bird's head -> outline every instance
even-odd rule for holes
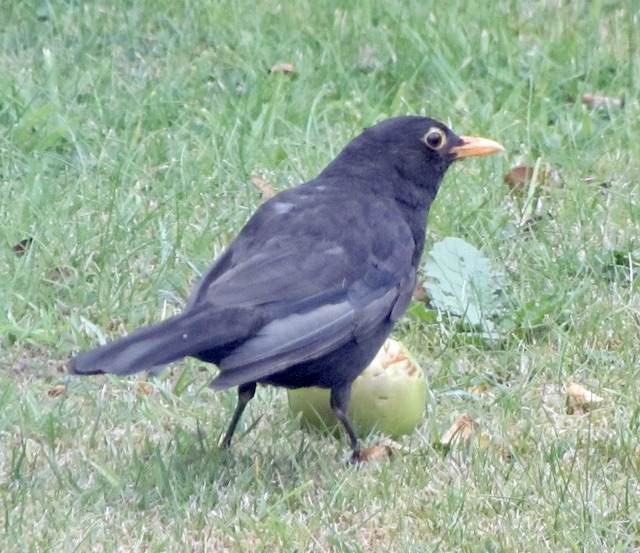
[[[389,192],[393,189],[395,195],[409,193],[420,204],[420,195],[429,203],[433,200],[446,171],[453,161],[465,158],[487,155],[505,150],[503,146],[492,140],[471,136],[458,136],[445,125],[431,118],[415,116],[405,116],[386,120],[366,130],[347,145],[340,154],[323,172],[323,176],[336,175],[358,177],[383,192],[385,188]],[[413,195],[409,188],[416,188]]]

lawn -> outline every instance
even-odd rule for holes
[[[0,542],[1,552],[374,551],[413,552],[640,552],[640,340],[640,140],[640,10],[633,1],[500,0],[486,7],[474,2],[340,2],[205,0],[5,1],[0,14]],[[216,446],[235,406],[235,391],[215,393],[207,385],[216,369],[191,360],[173,365],[157,378],[69,377],[65,365],[72,354],[178,312],[199,275],[232,239],[262,200],[256,176],[279,191],[314,177],[360,130],[390,116],[429,114],[460,133],[486,136],[504,144],[508,153],[453,165],[431,211],[426,252],[446,236],[458,237],[480,249],[505,276],[502,332],[492,341],[465,330],[445,315],[414,308],[395,331],[423,367],[429,382],[427,413],[415,433],[396,442],[374,433],[365,442],[391,445],[393,459],[350,466],[347,439],[303,431],[289,411],[284,390],[261,388],[248,409],[230,453]],[[471,437],[442,448],[439,437],[466,412],[477,424]],[[575,381],[603,398],[590,408],[569,408],[565,389]],[[503,177],[519,165],[534,167],[537,178],[522,187],[507,187]]]

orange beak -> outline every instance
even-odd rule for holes
[[[479,137],[467,136],[460,136],[463,142],[461,145],[454,147],[450,150],[454,155],[454,160],[470,157],[484,156],[499,152],[505,151],[505,148],[499,143],[489,139]]]

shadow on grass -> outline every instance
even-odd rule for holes
[[[147,509],[159,504],[170,504],[179,509],[197,498],[198,503],[212,509],[221,502],[237,502],[247,493],[257,493],[275,483],[284,491],[297,488],[309,480],[309,472],[319,468],[328,474],[334,471],[339,460],[331,459],[328,464],[325,455],[312,447],[307,436],[299,440],[283,440],[272,441],[262,434],[259,440],[246,436],[240,436],[228,451],[218,446],[217,434],[209,434],[201,429],[195,432],[178,427],[174,430],[172,439],[168,442],[164,439],[150,437],[134,452],[130,469],[133,488],[137,496],[135,503],[141,509]],[[345,461],[343,468],[348,469]]]

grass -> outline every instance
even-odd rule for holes
[[[633,2],[500,0],[487,9],[469,2],[279,2],[118,0],[110,2],[47,1],[4,5],[0,35],[0,288],[0,551],[502,551],[640,551],[638,329],[637,238],[640,234],[639,10]],[[486,135],[505,144],[509,154],[453,167],[429,218],[429,242],[456,235],[479,247],[512,278],[507,298],[521,328],[495,344],[464,339],[445,325],[406,318],[397,331],[423,365],[430,379],[429,412],[415,434],[394,445],[394,459],[355,468],[345,464],[347,441],[303,433],[289,414],[283,390],[260,389],[230,455],[215,445],[232,412],[235,393],[214,393],[206,387],[215,370],[188,360],[153,381],[67,378],[64,365],[71,354],[179,310],[198,275],[234,236],[261,200],[250,178],[259,174],[280,190],[312,177],[362,128],[386,117],[408,113],[427,114],[449,123],[458,133]],[[563,185],[550,191],[542,217],[523,228],[518,223],[528,206],[501,180],[512,165],[536,165],[557,172]],[[481,425],[475,438],[446,452],[437,447],[437,437],[465,411]],[[591,413],[566,412],[564,388],[578,380],[606,399]],[[626,99],[625,106],[589,109],[579,101],[585,92]],[[293,74],[268,73],[277,61],[295,64]],[[497,383],[482,394],[467,391],[485,377]],[[34,240],[21,257],[11,248],[28,236]]]

